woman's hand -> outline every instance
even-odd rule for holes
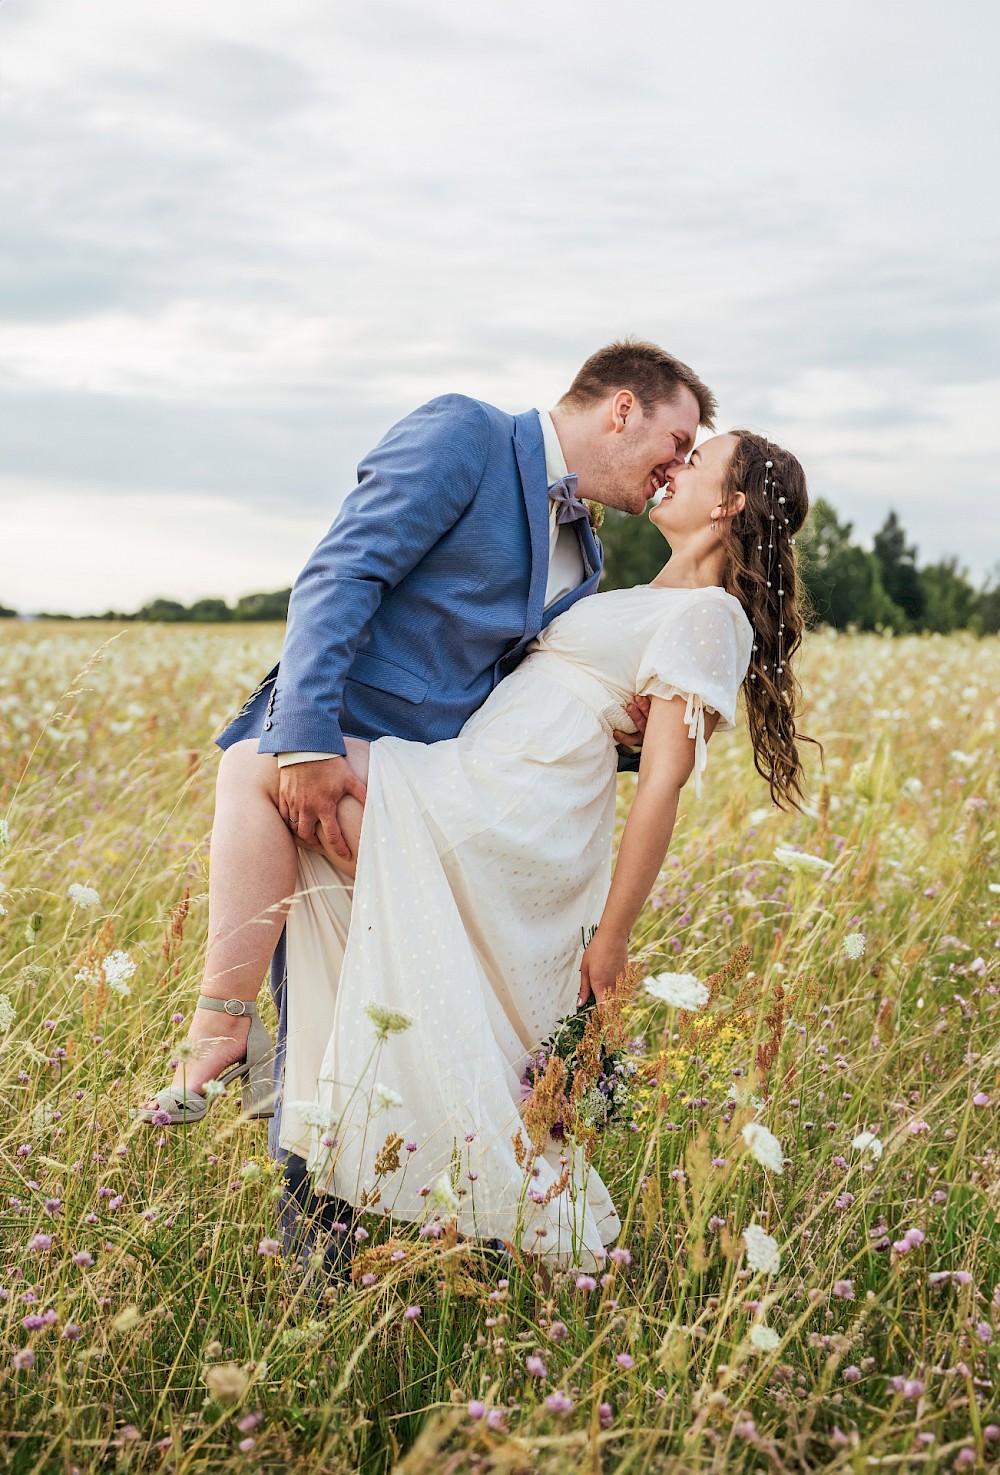
[[[584,952],[581,967],[581,986],[577,1005],[582,1006],[592,992],[598,1005],[602,1003],[606,992],[613,989],[616,981],[628,965],[628,935],[616,936],[610,932],[605,932],[599,927]]]

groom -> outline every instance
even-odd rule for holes
[[[591,355],[551,413],[512,414],[454,393],[429,401],[392,427],[358,467],[358,483],[293,585],[282,657],[217,741],[222,748],[259,736],[258,751],[278,755],[281,816],[304,845],[318,848],[317,823],[339,855],[350,854],[337,825],[336,805],[345,792],[362,796],[345,756],[344,734],[372,740],[386,734],[426,742],[453,737],[551,619],[597,589],[603,558],[582,498],[639,516],[675,465],[691,451],[699,424],[712,428],[715,397],[689,367],[651,343],[626,338]],[[282,1219],[287,1250],[311,1248],[313,1227],[327,1231],[327,1265],[334,1269],[353,1209],[338,1199],[312,1194],[303,1158],[280,1148],[282,1086],[291,977],[287,979],[283,933],[271,963],[272,987],[280,1014],[275,1066],[276,1105],[268,1142],[271,1154],[285,1163]],[[633,705],[629,713],[641,732],[645,711]]]

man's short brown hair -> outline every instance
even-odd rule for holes
[[[680,388],[685,387],[698,399],[700,424],[713,430],[717,403],[715,396],[691,368],[653,343],[638,339],[627,337],[616,341],[597,351],[585,362],[559,403],[570,408],[583,408],[621,389],[628,389],[635,395],[643,411],[651,411],[675,398]]]

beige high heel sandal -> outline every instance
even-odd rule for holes
[[[221,1072],[215,1079],[224,1087],[238,1079],[242,1081],[243,1119],[267,1119],[274,1115],[273,1058],[273,1042],[261,1020],[255,1004],[239,999],[224,999],[202,995],[197,1002],[197,1007],[223,1012],[235,1017],[249,1016],[251,1023],[246,1052],[242,1059]],[[182,1087],[169,1086],[156,1093],[157,1108],[132,1108],[131,1115],[139,1120],[155,1125],[193,1124],[204,1117],[214,1097]]]

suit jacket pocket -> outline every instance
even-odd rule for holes
[[[348,680],[381,690],[413,703],[422,703],[428,689],[429,681],[385,659],[365,653],[359,653],[355,657],[348,673]]]

